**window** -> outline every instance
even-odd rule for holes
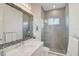
[[[59,18],[52,18],[54,17],[48,19],[48,25],[54,25],[59,24],[60,20],[59,22]]]

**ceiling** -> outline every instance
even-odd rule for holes
[[[64,3],[41,3],[41,5],[45,11],[52,10],[50,9],[56,9],[65,7],[66,4]],[[54,8],[54,7],[55,7],[56,8]]]

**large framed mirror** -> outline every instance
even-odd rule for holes
[[[33,37],[33,16],[31,14],[27,13],[23,13],[23,39],[25,39]]]

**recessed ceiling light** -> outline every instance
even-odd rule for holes
[[[53,5],[53,9],[54,8],[57,6]]]

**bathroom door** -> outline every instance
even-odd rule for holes
[[[64,22],[66,21],[62,20],[60,19],[62,18],[56,17],[51,17],[46,20],[45,21],[45,28],[44,26],[45,34],[45,45],[51,49],[49,50],[58,51],[63,50],[63,45],[64,41],[63,43],[64,33],[64,25],[62,24],[66,24]]]

